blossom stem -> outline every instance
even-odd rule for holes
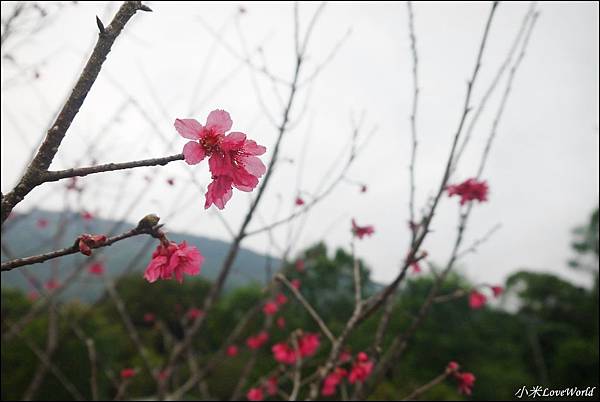
[[[454,371],[446,370],[442,373],[429,382],[416,389],[411,393],[405,397],[400,400],[404,401],[415,400],[421,396],[424,393],[430,389],[444,381]]]
[[[77,241],[72,246],[46,253],[27,257],[13,259],[2,263],[1,266],[1,271],[8,271],[20,267],[44,262],[56,258],[62,257],[68,255],[75,254],[81,252]],[[99,248],[109,246],[119,241],[135,236],[145,234],[154,235],[156,229],[138,226],[130,230],[115,236],[108,238],[99,245],[90,246],[91,249]]]
[[[75,168],[57,171],[47,171],[41,175],[41,183],[57,181],[66,178],[77,177],[83,177],[91,174],[135,168],[139,167],[158,166],[163,166],[171,162],[184,159],[183,154],[177,154],[166,157],[155,158],[119,163],[111,163],[87,167]]]

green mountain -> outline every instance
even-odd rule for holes
[[[2,261],[38,254],[69,246],[81,233],[120,233],[133,227],[138,223],[114,221],[96,218],[86,221],[78,213],[70,211],[56,212],[40,210],[33,210],[26,214],[14,214],[5,224],[2,231]],[[105,276],[117,277],[126,272],[139,272],[141,281],[143,272],[158,241],[147,236],[138,236],[117,243],[112,246],[93,251],[106,266]],[[2,287],[15,287],[28,291],[35,288],[29,283],[32,278],[42,284],[49,280],[55,271],[59,280],[65,278],[73,269],[86,263],[87,256],[76,254],[25,267],[30,279],[21,268],[2,273]],[[252,283],[264,283],[266,276],[266,266],[276,269],[280,261],[242,248],[239,252],[227,281],[225,288],[229,290]],[[229,247],[227,242],[189,234],[168,232],[169,239],[179,243],[184,240],[197,247],[205,257],[200,277],[211,280],[216,278]],[[101,279],[89,274],[87,268],[77,279],[78,283],[71,286],[61,295],[65,299],[79,299],[87,302],[96,300],[102,294],[103,286]],[[45,227],[38,227],[38,222],[47,222]],[[186,281],[195,279],[186,276]]]

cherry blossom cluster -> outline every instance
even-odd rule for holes
[[[469,295],[469,306],[473,309],[477,309],[483,307],[487,302],[487,296],[481,292],[474,288]],[[489,287],[494,297],[497,298],[502,294],[504,290],[502,286],[492,285]]]
[[[191,165],[198,164],[207,157],[209,158],[209,168],[212,175],[212,181],[208,187],[206,195],[205,208],[209,208],[213,203],[218,209],[223,209],[232,196],[232,188],[234,187],[241,191],[250,192],[257,186],[258,180],[266,171],[266,167],[258,157],[266,152],[266,148],[257,144],[255,141],[247,139],[245,134],[240,132],[231,132],[225,135],[231,128],[233,123],[229,114],[223,110],[215,110],[210,113],[204,126],[194,119],[175,119],[175,128],[181,136],[190,140],[183,148],[183,154],[186,162]]]
[[[473,386],[476,379],[475,375],[470,372],[460,372],[459,369],[460,367],[458,363],[452,360],[448,365],[446,371],[454,377],[457,382],[458,388],[459,393],[467,395],[471,395]]]
[[[449,197],[456,195],[461,197],[460,203],[461,205],[474,200],[481,202],[487,201],[489,189],[488,185],[486,181],[479,181],[473,177],[459,184],[449,185],[446,189]]]
[[[340,366],[351,361],[350,353],[346,352],[340,355],[339,361],[340,365],[333,370],[324,380],[321,390],[321,395],[326,396],[332,396],[337,392],[337,388],[342,382],[345,377],[350,384],[361,383],[367,379],[373,370],[374,363],[365,352],[359,352],[348,370]]]
[[[271,349],[275,360],[280,363],[290,365],[295,364],[298,358],[307,358],[313,356],[316,352],[320,344],[319,334],[305,333],[297,339],[297,349],[284,342],[276,343]]]

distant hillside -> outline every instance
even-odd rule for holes
[[[90,221],[86,221],[76,212],[57,212],[34,210],[25,215],[16,214],[5,223],[2,234],[2,261],[9,259],[8,254],[13,258],[42,253],[70,245],[80,233],[106,233],[116,226],[115,233],[121,233],[137,224],[128,222],[117,225],[115,221],[94,218]],[[139,236],[116,243],[108,248],[95,251],[107,267],[106,275],[117,277],[128,269],[140,273],[140,278],[150,258],[151,253],[157,245],[157,241],[147,236]],[[226,290],[253,283],[264,283],[267,257],[242,248],[238,254],[226,284]],[[229,247],[229,243],[204,237],[187,234],[169,232],[169,239],[178,242],[185,240],[198,248],[205,257],[201,276],[210,280],[215,279]],[[86,257],[78,254],[45,262],[27,267],[28,272],[43,283],[49,278],[53,270],[57,270],[60,278],[64,278],[74,267],[85,262]],[[103,285],[98,279],[89,275],[86,270],[78,279],[79,283],[71,287],[62,294],[65,299],[79,298],[83,301],[92,301],[98,298],[103,290]],[[19,268],[9,272],[2,273],[2,287],[17,287],[29,292],[32,288]],[[62,219],[66,219],[69,223],[66,227],[61,239],[55,245],[53,239]],[[137,259],[133,260],[149,241],[152,246]],[[37,224],[40,219],[46,220],[48,224],[45,228],[38,228]],[[275,268],[280,260],[273,259],[270,263]],[[186,280],[194,280],[186,276]]]

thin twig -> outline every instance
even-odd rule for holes
[[[284,284],[292,293],[305,309],[313,319],[319,326],[321,330],[328,339],[333,343],[335,340],[335,338],[323,320],[310,304],[304,297],[289,281],[281,272],[275,276],[276,280]]]
[[[10,260],[1,264],[1,271],[8,271],[22,266],[35,264],[44,262],[48,260],[73,254],[79,253],[80,249],[77,240],[73,245],[62,249],[38,255]],[[154,235],[156,229],[140,226],[138,226],[128,231],[123,233],[106,239],[106,240],[99,244],[90,246],[91,249],[95,249],[110,246],[119,241],[135,236],[143,234]]]

